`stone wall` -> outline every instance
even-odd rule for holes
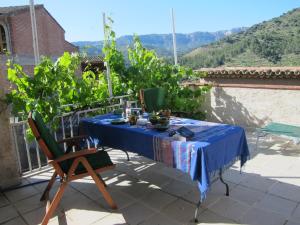
[[[9,110],[5,102],[3,102],[4,93],[4,89],[2,85],[0,85],[0,190],[5,188],[19,184],[20,180],[20,175],[18,167],[18,162],[16,156],[16,152],[13,146],[13,142],[11,133],[9,117]],[[1,81],[5,80],[3,77],[3,73],[0,73]]]
[[[300,67],[220,67],[216,68],[203,68],[197,71],[207,73],[202,79],[186,81],[184,84],[193,88],[199,86],[208,85],[212,85],[212,90],[206,97],[206,101],[202,107],[207,114],[207,119],[211,121],[241,125],[247,127],[260,127],[270,122],[279,122],[294,125],[300,125]]]
[[[7,58],[4,54],[0,54],[0,189],[18,184],[20,175],[16,153],[13,143],[9,120],[10,114],[5,103],[1,100],[10,89],[10,85],[7,79],[7,70],[5,65]],[[10,45],[11,55],[15,63],[17,63],[23,66],[25,72],[32,74],[34,66],[33,46],[32,41],[32,33],[29,7],[21,11],[16,11],[15,13],[8,15],[3,23],[6,24],[9,39],[8,42]],[[39,46],[40,55],[48,56],[55,60],[66,51],[73,52],[78,52],[77,48],[65,40],[65,31],[49,13],[43,6],[36,6],[36,16]]]
[[[207,114],[207,120],[232,124],[236,124],[248,127],[258,127],[270,122],[280,122],[293,125],[300,125],[300,91],[298,90],[263,89],[255,88],[220,87],[213,87],[210,93],[206,97],[206,101],[202,108]]]

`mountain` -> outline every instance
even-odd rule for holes
[[[176,34],[176,41],[178,53],[180,55],[184,54],[200,46],[214,42],[223,38],[229,35],[240,32],[246,30],[246,28],[235,28],[231,30],[226,30],[214,32],[196,32],[188,34],[182,34],[180,33]],[[140,39],[144,47],[155,50],[160,56],[168,57],[173,55],[173,51],[172,34],[151,34],[147,35],[139,35]],[[77,42],[73,42],[74,45],[78,46],[81,52],[85,52],[89,55],[97,55],[101,54],[101,50],[103,45],[103,41],[96,42],[82,41]],[[127,48],[133,41],[133,35],[120,36],[116,41],[117,45],[121,51],[125,52]]]
[[[185,55],[181,59],[181,64],[187,65],[193,68],[228,66],[300,66],[300,7],[284,14],[279,17],[257,24],[240,33],[228,36],[214,43],[209,44],[193,50]]]

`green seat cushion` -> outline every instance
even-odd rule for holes
[[[96,153],[83,156],[87,159],[91,166],[94,170],[97,169],[107,166],[109,166],[113,165],[113,164],[107,152],[105,151],[97,151]],[[69,170],[74,160],[75,159],[69,159],[66,164],[61,164],[62,170],[66,173],[68,173]],[[82,164],[83,163],[79,163],[76,170],[75,169],[75,174],[79,174],[87,172],[85,168]]]
[[[300,127],[296,126],[279,123],[270,123],[265,127],[261,129],[262,131],[271,133],[275,134],[288,136],[293,137],[300,138]]]
[[[147,113],[148,112],[158,111],[164,108],[165,104],[165,100],[166,92],[164,88],[148,88],[150,89],[145,89],[143,90],[144,94],[144,102]]]
[[[53,154],[54,158],[54,159],[64,155],[64,152],[59,145],[52,135],[51,133],[45,124],[41,116],[37,111],[33,111],[32,114],[32,119],[34,120],[41,137],[45,142],[49,150]]]
[[[32,114],[32,118],[34,121],[36,125],[41,137],[45,142],[49,150],[53,154],[54,158],[54,159],[59,157],[65,154],[57,142],[54,138],[45,124],[40,114],[36,111],[35,110]],[[93,169],[98,169],[102,167],[113,165],[113,164],[107,152],[103,151],[99,151],[94,154],[90,154],[85,156],[88,161]],[[63,172],[68,173],[69,170],[74,160],[75,159],[70,159],[60,163],[61,169],[62,167]],[[80,163],[77,168],[74,174],[78,174],[87,172],[84,166]]]

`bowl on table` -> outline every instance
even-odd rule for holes
[[[119,118],[111,120],[111,124],[113,125],[117,125],[126,124],[127,122],[127,120],[123,118]]]
[[[158,124],[162,125],[160,126],[165,126],[169,125],[169,118],[165,117],[159,117],[158,122]]]
[[[158,124],[159,120],[160,117],[156,115],[151,115],[149,118],[150,123],[153,125],[154,125]]]
[[[158,123],[158,124],[153,125],[153,128],[157,130],[158,131],[164,131],[168,130],[170,126],[168,125],[170,124],[162,124]]]
[[[167,131],[165,130],[169,129],[169,119],[166,117],[158,117],[156,124],[153,124],[153,128],[159,131]]]

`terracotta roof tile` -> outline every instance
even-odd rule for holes
[[[97,62],[103,62],[103,57],[98,55],[94,56],[85,56],[81,58],[81,61]]]
[[[196,71],[202,71],[207,72],[207,77],[210,78],[241,78],[254,79],[252,78],[261,79],[300,79],[300,67],[219,67],[217,68],[203,68]]]

